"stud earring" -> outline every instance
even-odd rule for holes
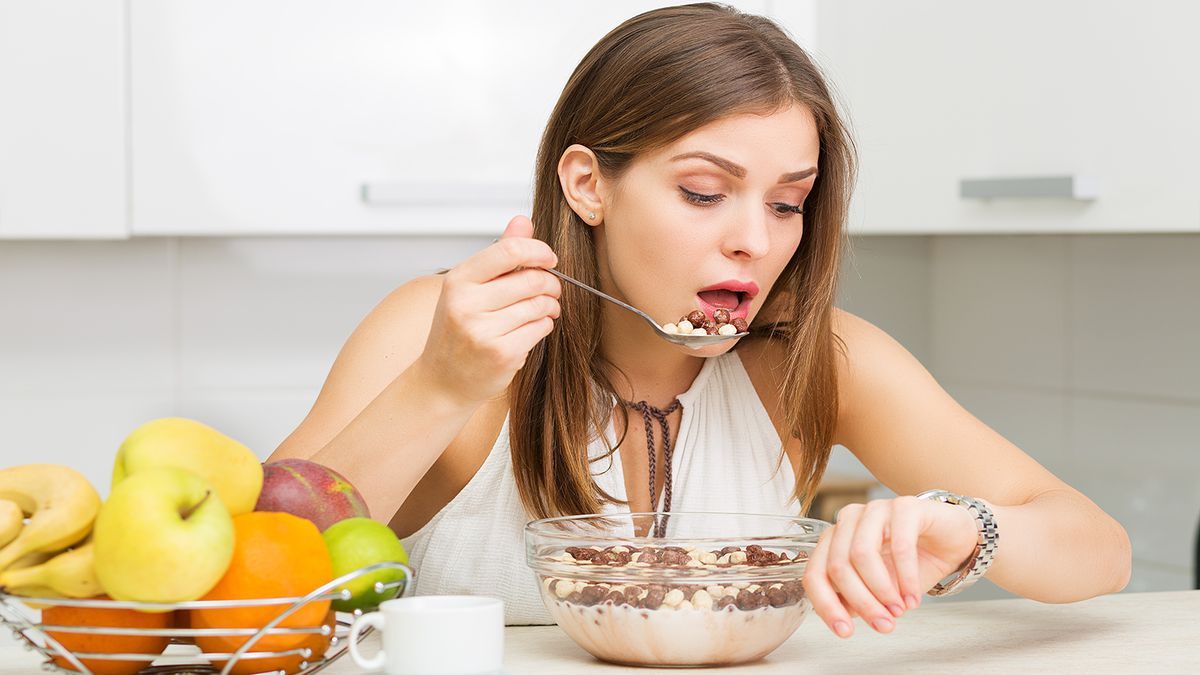
[[[589,220],[593,220],[597,217],[596,216],[595,212],[589,210],[588,214],[588,218]]]

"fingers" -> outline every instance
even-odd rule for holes
[[[561,283],[557,277],[541,269],[528,268],[505,274],[484,285],[480,290],[478,297],[480,311],[492,311],[501,310],[523,300],[540,296],[546,296],[550,299],[557,299],[561,297],[562,290]]]
[[[894,621],[890,613],[868,588],[851,558],[855,536],[866,508],[860,504],[853,504],[843,508],[839,513],[836,527],[829,546],[829,556],[827,561],[828,575],[833,585],[842,595],[853,609],[879,632],[890,632],[894,627]],[[874,544],[876,551],[882,546],[882,536]]]
[[[829,543],[838,526],[822,531],[816,548],[809,557],[802,583],[815,612],[837,636],[845,638],[853,634],[853,623],[844,603],[830,581],[827,570],[827,561],[829,553]]]
[[[481,320],[489,325],[487,332],[494,335],[506,335],[521,327],[544,318],[555,319],[560,318],[561,308],[557,299],[546,295],[538,295],[521,300],[505,308],[485,314]]]
[[[890,551],[900,592],[904,600],[905,608],[911,610],[919,606],[923,591],[921,587],[917,545],[920,523],[919,508],[920,504],[915,497],[907,496],[895,499],[892,506],[893,517],[890,526]]]
[[[904,603],[898,586],[881,551],[884,545],[885,533],[893,516],[890,501],[876,500],[867,504],[853,534],[849,549],[849,559],[858,575],[874,598],[885,607],[891,618],[899,617],[904,611]],[[871,615],[864,615],[871,621]]]
[[[527,323],[506,334],[497,340],[501,350],[511,353],[522,353],[520,363],[511,364],[512,367],[519,368],[523,367],[529,352],[538,342],[550,334],[554,327],[554,320],[548,317],[544,317],[531,322]]]
[[[453,279],[473,283],[485,283],[507,273],[522,267],[548,268],[557,265],[557,257],[549,246],[543,241],[531,238],[533,225],[524,216],[518,216],[511,221],[500,239],[453,269],[449,274]]]
[[[519,214],[510,220],[500,238],[522,237],[529,238],[533,236],[533,225],[531,221],[528,217]]]

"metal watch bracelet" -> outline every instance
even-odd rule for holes
[[[931,596],[943,596],[956,594],[964,590],[984,575],[992,563],[998,545],[999,535],[993,512],[982,501],[943,490],[935,489],[920,493],[915,497],[965,507],[974,516],[979,532],[977,545],[973,556],[963,568],[938,582],[927,593]]]

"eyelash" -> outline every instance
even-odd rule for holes
[[[679,187],[686,201],[701,206],[707,206],[718,203],[724,199],[722,194],[708,195],[693,192],[681,186]],[[779,217],[786,217],[790,215],[801,215],[804,213],[802,206],[783,203],[776,203],[771,205]]]

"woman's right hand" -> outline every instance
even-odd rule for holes
[[[532,238],[533,226],[528,217],[518,216],[510,221],[499,240],[445,274],[426,346],[418,360],[444,392],[463,404],[477,404],[495,396],[507,387],[535,345],[552,331],[560,312],[561,284],[555,276],[544,270],[557,265],[557,256],[545,242]]]

